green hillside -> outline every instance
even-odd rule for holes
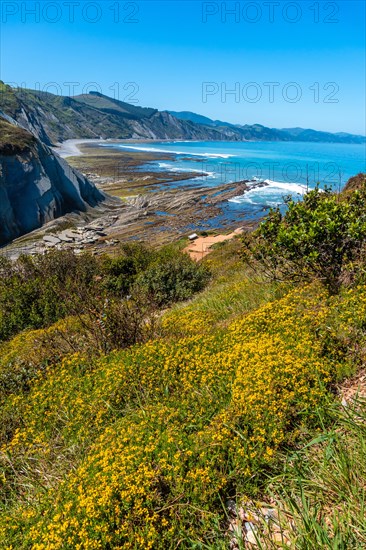
[[[203,140],[208,139],[217,140],[231,139],[232,132],[205,127],[176,119],[166,112],[160,112],[155,109],[136,106],[103,95],[97,92],[72,97],[55,95],[47,92],[20,88],[11,88],[0,81],[0,110],[36,135],[42,141],[49,146],[66,140],[78,138],[95,139],[103,138],[126,139],[130,138],[161,139],[186,139]]]
[[[347,194],[311,192],[302,203],[289,203],[288,214],[273,211],[255,232],[220,245],[198,265],[180,252],[181,244],[155,251],[135,243],[124,247],[119,257],[100,259],[65,255],[19,260],[16,265],[0,264],[0,324],[3,339],[0,358],[0,410],[1,420],[0,535],[7,549],[163,549],[186,548],[204,549],[247,548],[253,539],[258,548],[364,548],[366,544],[364,475],[366,461],[365,400],[350,393],[351,384],[361,384],[366,345],[365,239],[366,235],[366,176],[359,174],[357,189]],[[326,277],[330,263],[336,267],[337,279]],[[349,388],[342,405],[342,389]]]
[[[92,93],[74,96],[73,99],[88,106],[105,112],[113,112],[121,114],[129,118],[137,119],[149,118],[154,114],[158,112],[157,109],[138,107],[103,95],[97,92],[90,92]]]
[[[20,88],[12,88],[0,81],[0,110],[14,119],[37,136],[43,142],[50,145],[69,139],[81,138],[92,139],[132,139],[218,141],[293,141],[347,143],[365,143],[366,137],[342,133],[335,134],[298,128],[290,129],[281,129],[269,128],[259,124],[249,125],[230,124],[219,120],[213,120],[191,112],[160,111],[152,108],[145,108],[118,100],[94,91],[73,97],[55,95],[47,92]]]
[[[102,112],[84,102],[77,101],[70,97],[58,96],[50,93],[24,89],[15,90],[6,85],[0,94],[0,109],[18,122],[26,127],[36,135],[45,143],[49,145],[68,139],[81,137],[90,138],[108,137],[123,138],[129,137],[129,131],[125,122],[125,117],[122,113],[112,114],[108,117]]]

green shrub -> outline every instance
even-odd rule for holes
[[[154,258],[154,252],[140,243],[126,243],[121,246],[120,255],[116,258],[106,257],[104,264],[104,269],[107,275],[106,288],[115,293],[125,295],[129,294],[137,276],[141,271],[145,270]]]
[[[284,215],[277,209],[270,212],[253,236],[245,235],[243,239],[245,244],[244,258],[250,262],[258,262],[266,274],[274,280],[290,280],[294,281],[318,279],[324,284],[331,294],[337,293],[343,282],[352,280],[363,272],[363,263],[362,259],[366,234],[366,185],[348,196],[335,195],[329,188],[323,192],[318,189],[311,191],[299,202],[288,198],[287,203],[288,209]]]
[[[97,258],[87,254],[76,256],[70,251],[54,251],[44,256],[22,256],[15,262],[0,258],[0,341],[7,340],[23,330],[44,328],[68,316],[78,317],[101,351],[119,343],[134,343],[142,338],[140,330],[145,334],[145,328],[136,326],[135,321],[143,322],[146,312],[173,302],[186,299],[204,287],[209,278],[208,269],[193,262],[190,258],[174,248],[164,248],[159,251],[152,250],[141,244],[123,244],[118,258]],[[105,330],[104,319],[108,308],[109,332]],[[132,301],[127,304],[125,298],[132,294]],[[123,327],[127,331],[124,337],[121,333]],[[129,317],[131,322],[125,321]]]
[[[206,266],[195,262],[186,254],[179,253],[173,249],[168,247],[163,249],[157,254],[155,259],[146,270],[141,273],[136,282],[136,286],[144,293],[159,307],[165,306],[174,302],[182,301],[187,299],[204,288],[209,280],[210,276],[210,272]]]
[[[4,340],[25,329],[32,328],[40,328],[48,326],[67,315],[68,311],[68,303],[73,301],[75,293],[86,288],[92,290],[95,285],[95,278],[100,271],[97,259],[87,254],[78,257],[69,251],[54,251],[44,256],[38,255],[33,257],[27,256],[21,256],[15,263],[2,258],[0,265],[0,340]]]

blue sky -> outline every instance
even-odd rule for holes
[[[7,82],[67,95],[71,89],[77,93],[94,89],[138,105],[174,110],[190,110],[214,118],[242,124],[260,123],[272,127],[288,127],[299,126],[337,132],[342,131],[365,134],[365,2],[352,0],[329,2],[324,0],[219,2],[181,1],[50,0],[28,1],[1,0],[1,39],[0,78]]]

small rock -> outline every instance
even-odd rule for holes
[[[65,236],[73,240],[79,240],[80,238],[80,233],[79,233],[75,231],[67,231],[66,233],[65,231]]]
[[[236,504],[235,501],[231,500],[228,500],[227,503],[227,509],[230,514],[234,516],[238,515],[237,514]]]
[[[277,545],[281,545],[285,544],[288,546],[291,544],[288,536],[284,533],[277,532],[272,534],[272,539]]]
[[[249,543],[254,546],[258,546],[257,541],[255,533],[252,531],[251,531],[247,533],[245,537],[245,541]]]
[[[68,243],[72,243],[73,241],[73,239],[69,237],[68,237],[64,234],[60,233],[62,234],[58,234],[57,237],[63,242]]]
[[[255,532],[257,529],[253,522],[245,522],[244,525],[247,532],[247,533],[251,532]]]
[[[98,239],[94,237],[90,237],[86,238],[81,241],[83,245],[84,244],[94,244]]]
[[[60,242],[61,242],[59,238],[54,236],[48,235],[47,235],[43,237],[43,241],[49,244],[54,246],[55,245],[60,244]]]
[[[269,520],[273,521],[277,521],[278,519],[278,511],[274,508],[270,508],[262,507],[260,510],[260,511],[264,518],[268,523]]]
[[[93,226],[94,225],[90,225],[87,228],[87,230],[97,231],[95,232],[101,231],[103,230],[103,226],[99,225]]]

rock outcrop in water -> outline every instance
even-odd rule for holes
[[[0,113],[0,244],[4,244],[41,226],[45,223],[70,212],[84,212],[104,200],[104,195],[87,179],[71,167],[48,147],[29,132],[20,127],[14,121]]]

